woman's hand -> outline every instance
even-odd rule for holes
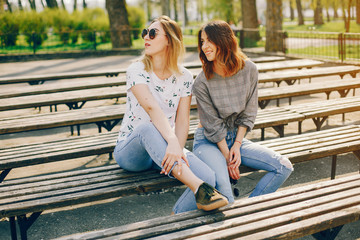
[[[167,175],[170,171],[175,163],[176,162],[178,162],[178,167],[179,165],[178,171],[178,175],[181,175],[182,167],[182,161],[183,159],[188,166],[189,166],[188,160],[187,159],[177,139],[175,139],[170,141],[169,140],[165,155],[161,163],[162,169],[160,173],[163,174],[165,173]]]
[[[235,142],[231,148],[229,153],[229,157],[228,168],[229,174],[232,179],[237,180],[240,178],[240,172],[239,167],[241,163],[241,158],[240,149],[241,145],[239,142]]]

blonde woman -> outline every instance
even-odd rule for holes
[[[177,23],[165,15],[152,21],[148,29],[144,29],[142,33],[145,44],[145,53],[141,61],[133,63],[127,70],[127,109],[122,123],[114,153],[115,159],[122,168],[129,171],[139,172],[158,167],[160,173],[178,179],[188,187],[176,203],[173,209],[175,214],[199,208],[208,211],[224,206],[228,203],[227,199],[214,188],[215,182],[215,175],[213,171],[193,154],[184,149],[189,127],[189,116],[193,78],[189,71],[178,65],[178,60],[184,53],[184,48],[181,30]]]

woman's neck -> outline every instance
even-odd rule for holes
[[[165,57],[161,56],[153,56],[152,59],[153,68],[153,72],[161,79],[163,80],[171,76],[172,72],[167,68],[166,60]]]
[[[220,65],[216,62],[214,62],[213,68],[214,72],[223,77],[227,77],[227,74],[224,66]]]

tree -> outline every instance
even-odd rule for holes
[[[289,0],[289,4],[290,16],[290,20],[293,21],[295,19],[294,14],[294,7],[295,3],[294,5],[294,0]]]
[[[343,20],[344,18],[345,30],[347,33],[348,31],[349,33],[350,27],[351,14],[350,13],[352,0],[344,0],[340,2],[342,3],[342,4]]]
[[[77,11],[77,0],[74,0],[73,10],[74,12]]]
[[[114,49],[122,47],[131,47],[131,33],[128,18],[128,13],[126,8],[126,4],[125,0],[106,0],[106,8],[108,12],[110,25],[111,34],[112,48]]]
[[[36,5],[35,0],[28,0],[30,5],[30,7],[31,9],[36,11]]]
[[[242,0],[241,3],[243,26],[244,29],[256,29],[256,31],[244,31],[244,37],[247,38],[257,41],[260,39],[260,35],[258,29],[259,26],[257,14],[256,0]]]
[[[18,0],[18,7],[21,12],[23,9],[22,3],[21,0]]]
[[[177,23],[178,19],[178,13],[177,0],[173,0],[173,4],[174,14],[174,19]]]
[[[298,23],[299,27],[300,25],[304,25],[304,20],[303,13],[302,9],[301,0],[296,0],[297,11],[298,15]]]
[[[170,4],[169,0],[160,0],[162,12],[162,15],[170,16]]]
[[[9,1],[7,0],[6,1],[6,2],[8,9],[9,12],[12,12],[12,7]]]
[[[52,8],[58,8],[58,5],[56,0],[46,0],[47,6],[47,7]]]
[[[313,0],[315,1],[314,16],[314,25],[322,25],[324,24],[322,10],[322,5],[321,0]]]
[[[270,52],[274,52],[283,51],[283,35],[281,29],[282,31],[282,1],[280,0],[267,0],[266,15],[266,36],[265,51]]]

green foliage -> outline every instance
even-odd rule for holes
[[[206,11],[208,15],[212,16],[213,19],[221,19],[228,22],[232,21],[236,23],[241,19],[241,7],[240,9],[241,4],[240,0],[211,0],[206,2]]]
[[[127,6],[128,16],[129,24],[131,28],[139,29],[143,29],[145,25],[145,13],[143,9],[138,7],[131,6]],[[138,39],[141,30],[134,30],[133,33],[133,37],[134,39]]]
[[[19,33],[19,24],[14,16],[15,15],[8,12],[4,12],[6,13],[0,14],[0,45],[7,47],[16,45],[16,40]]]
[[[43,41],[47,39],[47,25],[43,16],[39,14],[34,11],[24,11],[20,14],[18,14],[18,18],[20,25],[20,32],[21,32],[26,36],[26,40],[28,44],[33,46],[37,46],[41,45]]]

